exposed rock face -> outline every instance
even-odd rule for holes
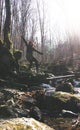
[[[55,129],[51,128],[43,123],[41,123],[37,121],[32,118],[14,118],[14,119],[2,121],[0,121],[0,130],[53,130]]]

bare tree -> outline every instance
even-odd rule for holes
[[[25,39],[28,40],[28,22],[30,18],[31,8],[30,10],[31,0],[27,0],[26,2],[26,0],[22,0],[21,3],[21,7],[20,5],[21,9],[21,15],[20,28],[20,35],[22,35],[27,38]],[[25,55],[26,51],[25,46],[23,43],[22,39],[21,38],[21,43],[20,47],[23,51],[23,58],[24,58],[26,54]],[[27,37],[26,35],[27,33]]]
[[[19,29],[20,25],[20,13],[19,6],[19,2],[15,0],[13,0],[11,4],[11,32],[14,45],[15,50],[16,49],[19,49],[20,47],[20,37],[19,39],[20,35],[19,36],[20,32],[19,30],[21,29]]]
[[[4,27],[4,31],[3,29],[4,33],[4,42],[8,48],[9,50],[10,48],[10,43],[9,39],[8,34],[10,34],[10,30],[11,18],[11,13],[10,4],[10,0],[5,0],[5,4],[6,12],[6,17]]]
[[[1,32],[2,20],[2,7],[3,9],[2,2],[4,1],[1,0],[0,3],[0,35],[1,37]]]
[[[42,15],[41,12],[40,5],[38,1],[39,0],[36,0],[38,13],[39,21],[40,28],[41,40],[41,48],[42,52],[44,52],[44,48],[45,38],[45,14],[44,5],[44,1],[42,0]],[[42,62],[44,62],[44,56],[42,56]]]

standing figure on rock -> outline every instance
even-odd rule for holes
[[[34,45],[32,41],[28,41],[30,42],[28,44],[27,41],[23,38],[25,37],[21,36],[27,47],[27,52],[26,57],[30,64],[29,67],[30,70],[34,61],[36,66],[36,70],[38,73],[38,69],[39,65],[38,61],[33,55],[33,53],[34,51],[38,53],[39,54],[44,55],[42,54],[44,53],[40,52],[34,48]]]

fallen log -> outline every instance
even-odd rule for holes
[[[70,78],[75,77],[75,74],[70,75],[60,76],[56,76],[47,78],[47,80],[54,80],[57,79],[55,80],[59,79]]]

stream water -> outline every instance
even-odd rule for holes
[[[48,114],[44,115],[43,119],[44,118],[43,122],[56,130],[72,130],[67,128],[71,128],[72,126],[73,124],[74,126],[75,121],[76,123],[77,117],[75,118],[68,118],[58,117],[56,118],[52,116],[50,116]],[[41,84],[38,88],[37,86],[31,88],[31,91],[33,89],[37,90],[35,89],[40,89],[41,88],[42,90],[42,87],[44,91],[45,89],[45,94],[49,96],[53,94],[54,91],[55,93],[55,88],[48,84],[43,84],[45,83]],[[78,87],[75,85],[74,89],[76,93],[74,94],[80,97],[80,87]],[[16,91],[15,92],[16,94]]]
[[[54,128],[56,130],[80,130],[80,125],[79,123],[78,129],[72,127],[75,126],[75,124],[77,121],[77,117],[73,118],[74,117],[70,118],[72,117],[68,118],[58,117],[56,118],[48,116],[44,116],[44,123],[51,127],[52,128]],[[76,95],[80,97],[80,88],[75,88],[75,91],[79,91],[78,92]]]
[[[74,126],[74,125],[77,120],[77,118],[65,118],[61,117],[55,118],[47,116],[45,117],[44,118],[44,123],[45,123],[56,130],[72,130],[72,126]],[[76,95],[80,97],[80,87],[76,87],[76,83],[74,87],[75,95]],[[46,91],[47,93],[45,94],[49,95],[53,92],[52,91],[55,91],[54,87],[52,90],[51,89]],[[78,129],[79,130],[80,130],[80,125]],[[73,129],[76,130],[76,128]],[[78,83],[78,82],[77,81],[77,83]]]
[[[74,87],[74,91],[75,90],[77,95],[80,96],[80,87]]]

